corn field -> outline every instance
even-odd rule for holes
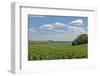
[[[28,60],[49,60],[64,59],[77,59],[84,58],[88,58],[88,49],[87,46],[89,45],[85,44],[81,45],[73,46],[69,44],[55,45],[57,44],[28,44]]]

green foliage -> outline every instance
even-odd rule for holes
[[[88,35],[86,34],[82,34],[79,36],[74,40],[73,39],[72,45],[75,45],[86,44],[88,43]]]
[[[73,46],[70,44],[60,44],[62,45],[56,44],[28,44],[28,60],[49,60],[64,59],[72,59],[87,58],[88,57],[87,46],[87,44],[77,46]]]

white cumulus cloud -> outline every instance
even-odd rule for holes
[[[75,20],[71,22],[70,23],[71,26],[81,27],[83,25],[83,21],[80,19],[76,19],[78,20]]]
[[[79,19],[72,21],[71,24],[77,23],[82,25],[83,23],[84,22],[80,19]]]
[[[54,30],[55,31],[56,30],[60,32],[60,30],[63,30],[64,29],[66,25],[62,23],[58,22],[55,23],[51,24],[49,24],[41,25],[39,28],[39,29],[47,31],[50,31]]]
[[[66,25],[62,23],[57,22],[53,24],[55,29],[62,29],[66,27]]]
[[[87,33],[87,32],[83,27],[83,21],[80,19],[76,20],[75,20],[71,22],[70,21],[68,28],[67,28],[69,33],[75,34],[76,36],[82,34]]]
[[[41,28],[39,29],[47,31],[48,30],[53,30],[54,28],[55,27],[51,24],[46,24],[39,27]]]

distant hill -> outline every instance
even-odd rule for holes
[[[37,43],[41,44],[54,43],[71,43],[71,41],[55,41],[51,40],[43,41],[36,41],[28,40],[28,43],[32,43],[37,44],[35,43],[39,44]]]

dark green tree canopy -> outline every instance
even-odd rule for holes
[[[86,34],[83,34],[79,35],[76,39],[72,41],[72,45],[75,45],[86,44],[88,43],[88,35]]]

